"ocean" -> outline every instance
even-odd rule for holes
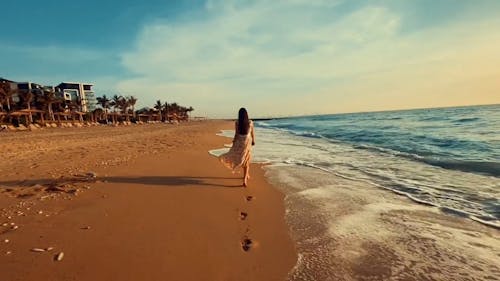
[[[433,269],[449,276],[444,279],[439,274],[435,275],[438,280],[465,280],[488,277],[487,270],[500,275],[499,268],[490,266],[500,255],[498,237],[494,236],[492,251],[476,255],[481,245],[492,237],[488,230],[476,233],[474,242],[465,235],[479,226],[491,229],[495,235],[500,227],[500,105],[479,106],[325,115],[283,118],[256,122],[256,144],[253,151],[253,162],[266,163],[266,175],[272,183],[280,188],[286,195],[287,219],[299,253],[299,261],[289,280],[348,280],[356,270],[352,269],[342,273],[338,269],[347,266],[338,264],[340,256],[358,265],[370,249],[377,248],[379,255],[385,249],[392,260],[400,260],[400,264],[393,264],[386,279],[410,278]],[[422,233],[430,233],[425,237],[432,239],[432,243],[418,251],[402,242],[390,242],[394,231],[406,231],[406,240],[414,240]],[[470,267],[461,262],[454,264],[453,257],[445,265],[465,268],[462,273],[450,269],[448,273],[439,262],[428,257],[433,250],[440,256],[448,250],[450,257],[463,254]],[[423,213],[444,213],[470,221],[473,229],[467,229],[438,222],[433,216],[419,217]],[[410,259],[418,256],[427,261],[426,268],[395,272]],[[463,241],[453,244],[443,237],[443,233]],[[235,132],[225,131],[221,134],[231,138]],[[374,276],[358,276],[358,279],[369,279]],[[405,202],[391,197],[404,197]]]
[[[254,161],[276,164],[302,165],[319,169],[347,178],[368,182],[374,186],[387,189],[402,194],[415,201],[432,205],[500,228],[500,105],[485,106],[364,113],[312,116],[256,122],[259,137],[262,141],[262,146],[255,151]]]

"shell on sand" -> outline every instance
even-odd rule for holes
[[[45,249],[37,248],[32,248],[31,251],[34,252],[45,252]]]
[[[61,261],[63,259],[64,255],[64,254],[65,253],[61,252],[57,254],[54,258],[55,261]]]

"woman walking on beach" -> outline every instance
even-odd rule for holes
[[[220,161],[227,167],[233,170],[233,171],[241,167],[244,171],[243,186],[247,187],[247,182],[249,178],[249,174],[251,151],[251,146],[255,145],[255,140],[253,122],[248,118],[248,114],[245,108],[240,108],[238,115],[238,119],[235,123],[235,134],[233,140],[233,144],[229,151],[219,157]]]

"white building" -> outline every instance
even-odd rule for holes
[[[81,106],[81,112],[92,112],[96,107],[97,101],[93,90],[92,89],[93,84],[88,83],[76,82],[61,82],[56,88],[63,92],[63,96],[66,102],[73,102]]]

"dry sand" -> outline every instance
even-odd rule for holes
[[[284,220],[283,195],[265,181],[262,169],[256,165],[252,166],[249,188],[241,188],[241,175],[235,175],[220,165],[215,157],[209,155],[208,150],[221,147],[227,140],[214,135],[221,129],[232,129],[232,122],[208,121],[182,124],[178,126],[161,124],[121,127],[66,128],[4,134],[0,135],[0,150],[2,154],[0,164],[0,280],[284,280],[296,261],[296,254]],[[241,245],[246,238],[250,243],[248,252]]]

